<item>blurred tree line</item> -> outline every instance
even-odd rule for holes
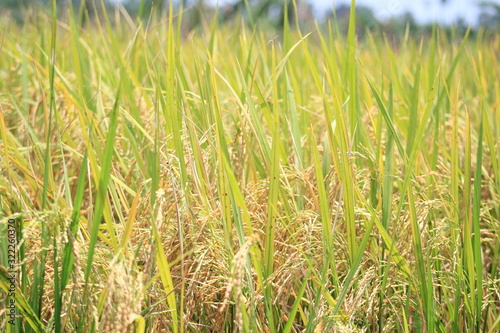
[[[174,0],[174,11],[183,10],[183,29],[190,31],[202,25],[203,21],[217,14],[222,22],[245,20],[250,25],[257,23],[270,29],[280,29],[287,18],[291,27],[300,26],[313,26],[315,18],[321,22],[326,18],[336,21],[340,31],[347,30],[350,10],[350,6],[343,4],[326,13],[313,13],[310,3],[304,0],[230,0],[222,5],[217,9],[207,0]],[[171,0],[56,0],[63,13],[65,8],[72,8],[74,13],[78,16],[80,24],[91,24],[92,20],[99,19],[103,9],[108,11],[115,10],[119,7],[123,7],[131,17],[139,17],[146,19],[153,15],[164,15],[168,10]],[[363,38],[366,31],[380,31],[389,36],[401,35],[409,28],[413,34],[426,34],[432,32],[432,25],[419,25],[410,13],[381,22],[376,17],[372,9],[365,6],[356,6],[356,21],[359,37]],[[0,0],[0,19],[8,18],[21,23],[35,11],[50,11],[51,0]],[[480,26],[490,31],[500,32],[500,5],[491,1],[480,2],[481,12],[479,19]],[[446,30],[464,33],[468,27],[463,20],[458,20],[453,27],[442,27]],[[445,3],[451,0],[437,0]]]

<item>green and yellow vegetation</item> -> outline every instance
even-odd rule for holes
[[[0,198],[1,230],[0,287],[8,292],[7,253],[7,220],[14,217],[17,225],[17,287],[15,298],[19,317],[12,326],[5,312],[0,312],[1,326],[8,332],[389,332],[498,332],[500,328],[500,63],[500,37],[479,32],[473,36],[449,35],[436,28],[430,36],[415,38],[409,32],[399,40],[384,38],[383,34],[366,32],[364,41],[357,41],[354,10],[345,36],[334,22],[305,31],[286,21],[281,31],[273,32],[236,20],[219,25],[216,18],[204,20],[199,28],[187,34],[182,30],[182,10],[144,20],[132,18],[124,11],[109,12],[93,24],[80,24],[73,14],[55,19],[55,0],[51,14],[36,13],[22,25],[3,21],[0,48]]]

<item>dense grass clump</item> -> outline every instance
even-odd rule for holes
[[[437,29],[429,36],[415,41],[410,33],[396,42],[368,32],[364,41],[357,41],[353,14],[345,37],[334,24],[306,32],[286,25],[276,34],[243,24],[208,21],[200,29],[187,34],[182,30],[182,14],[136,21],[120,11],[93,24],[79,25],[72,15],[56,21],[38,14],[21,26],[3,22],[0,64],[0,134],[1,252],[0,287],[8,292],[8,220],[15,219],[17,231],[16,284],[17,324],[12,326],[5,312],[0,313],[1,325],[11,332],[171,332],[374,332],[467,331],[498,332],[500,328],[499,222],[500,212],[500,40],[497,36],[451,37]]]

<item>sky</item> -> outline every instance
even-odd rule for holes
[[[485,0],[449,0],[444,5],[441,0],[356,0],[357,5],[365,5],[372,8],[376,17],[381,20],[394,16],[398,16],[407,12],[412,13],[418,23],[424,23],[437,22],[445,24],[449,24],[455,22],[461,17],[467,24],[477,24],[479,15],[481,11],[479,8],[478,3]],[[324,11],[332,7],[332,0],[309,0],[316,12],[320,15]],[[346,4],[350,4],[350,0],[333,0],[335,5]],[[488,1],[495,2],[500,4],[500,0],[490,0]]]
[[[385,20],[391,17],[399,16],[409,11],[413,15],[417,22],[422,24],[436,22],[443,24],[450,24],[456,22],[460,18],[464,20],[466,24],[476,25],[481,11],[478,5],[481,2],[492,2],[500,4],[500,0],[449,0],[445,3],[441,0],[356,0],[356,5],[365,5],[372,8],[376,17],[380,20]],[[333,3],[337,7],[342,4],[350,4],[351,0],[304,0],[312,4],[315,14],[321,18],[326,11],[330,10]],[[209,3],[222,5],[225,3],[230,3],[237,0],[208,0]]]

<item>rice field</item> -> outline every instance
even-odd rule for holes
[[[500,37],[483,32],[451,35],[436,27],[431,34],[417,37],[410,32],[394,40],[375,30],[358,39],[353,11],[345,35],[335,22],[303,28],[286,22],[281,30],[274,31],[237,20],[221,23],[208,16],[195,31],[183,30],[183,10],[141,20],[119,10],[103,13],[101,20],[81,24],[67,9],[58,13],[53,0],[52,13],[32,13],[22,26],[3,18],[0,42],[0,301],[0,326],[4,332],[493,332],[500,332]]]

